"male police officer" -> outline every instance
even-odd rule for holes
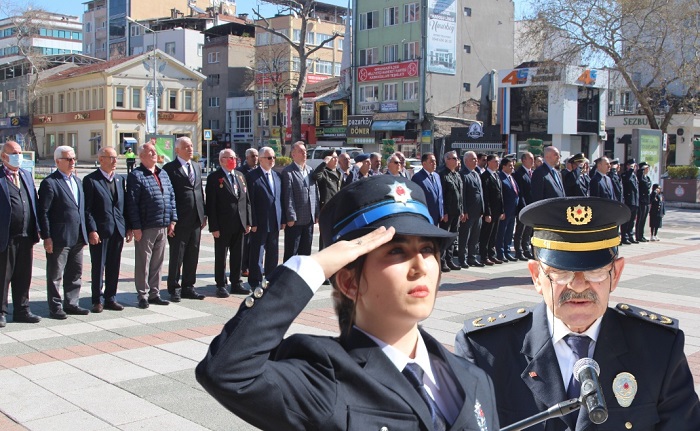
[[[503,312],[466,322],[456,341],[456,352],[469,359],[486,371],[494,381],[500,423],[508,425],[529,417],[559,402],[580,396],[580,386],[572,379],[574,364],[582,357],[592,357],[600,366],[599,382],[609,413],[604,429],[646,431],[700,430],[700,405],[686,357],[683,352],[684,336],[676,320],[626,304],[608,308],[609,295],[618,286],[625,259],[618,256],[619,225],[629,220],[631,211],[623,204],[615,200],[587,197],[546,199],[526,207],[520,214],[522,222],[534,228],[532,242],[535,258],[527,263],[536,289],[545,300],[531,311],[522,308]],[[591,422],[585,407],[580,410],[529,429],[552,431],[575,430],[603,430]]]

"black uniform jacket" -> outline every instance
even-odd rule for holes
[[[416,391],[375,343],[360,331],[355,330],[340,338],[296,334],[284,340],[283,336],[296,316],[300,313],[312,297],[312,291],[298,275],[285,266],[279,266],[269,277],[271,284],[249,309],[243,302],[237,314],[225,325],[222,333],[213,340],[206,356],[196,369],[196,377],[205,389],[225,407],[249,423],[264,430],[355,430],[362,431],[386,429],[399,431],[428,430],[432,428],[429,410]],[[448,352],[438,341],[421,331],[429,353],[442,359],[453,372],[456,384],[464,396],[464,405],[450,430],[499,430],[492,385],[484,372],[469,362]],[[478,426],[477,417],[482,417],[483,426]]]
[[[622,430],[631,429],[635,431],[683,431],[700,430],[700,406],[687,360],[683,352],[684,333],[673,326],[664,326],[659,315],[637,309],[631,306],[622,306],[628,308],[626,313],[609,307],[602,320],[593,358],[600,366],[600,381],[610,416],[602,425],[595,425],[589,421],[585,408],[562,418],[551,419],[537,426],[528,428],[528,431],[559,431],[568,430],[585,431]],[[519,316],[517,311],[502,312],[505,317],[477,328],[470,320],[457,336],[455,347],[457,353],[473,361],[490,375],[496,388],[500,423],[505,427],[567,399],[563,381],[550,335],[546,318],[547,306],[542,302],[530,313],[524,311],[516,321],[511,316]],[[621,407],[614,394],[613,382],[617,375],[624,372],[632,374],[639,386],[630,407]],[[485,317],[475,325],[490,321]]]

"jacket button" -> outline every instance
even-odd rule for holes
[[[252,296],[249,296],[245,299],[245,303],[246,307],[250,308],[253,307],[255,300]]]
[[[625,428],[629,430],[633,428],[633,426],[631,422],[626,422],[625,424]]]

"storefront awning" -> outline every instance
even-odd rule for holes
[[[374,121],[371,127],[371,131],[404,131],[406,127],[407,121],[405,120],[399,121],[393,120],[391,121]]]

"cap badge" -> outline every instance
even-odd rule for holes
[[[591,222],[592,218],[592,211],[591,207],[586,207],[579,205],[567,208],[567,220],[570,224],[578,226],[587,224]]]
[[[390,191],[387,195],[393,198],[395,202],[403,203],[406,204],[411,197],[411,191],[406,185],[396,181],[390,186]]]
[[[613,382],[613,391],[618,403],[621,407],[629,407],[633,401],[637,391],[638,386],[635,377],[631,374],[627,372],[622,372],[616,376]]]

